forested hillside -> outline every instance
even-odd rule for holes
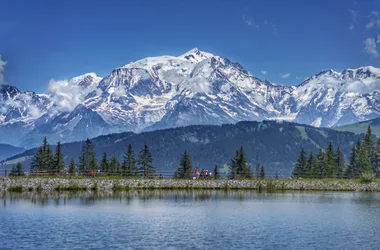
[[[308,152],[318,152],[321,148],[325,150],[331,141],[340,146],[343,153],[348,156],[352,146],[360,137],[350,132],[340,132],[330,129],[319,128],[287,122],[266,121],[262,122],[241,122],[231,125],[214,126],[210,125],[200,126],[192,126],[161,130],[136,134],[130,132],[97,137],[92,140],[97,158],[99,161],[105,151],[109,157],[115,156],[121,160],[130,143],[135,153],[139,152],[147,143],[153,157],[153,164],[156,168],[156,172],[169,176],[178,168],[182,154],[186,151],[192,158],[193,168],[197,167],[201,169],[213,169],[216,164],[223,168],[235,155],[236,150],[242,146],[244,148],[248,164],[254,169],[257,163],[264,164],[268,178],[276,172],[283,176],[290,176],[292,169],[302,147]],[[73,157],[78,163],[83,142],[62,144],[62,152],[67,166]],[[2,168],[11,168],[7,163],[14,164],[21,160],[25,169],[29,169],[32,156],[36,153],[38,149],[32,149],[10,158],[3,164]]]

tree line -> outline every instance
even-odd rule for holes
[[[314,155],[311,151],[308,156],[303,147],[301,150],[293,171],[292,176],[296,178],[302,177],[303,178],[358,178],[364,175],[376,177],[380,177],[380,139],[375,140],[372,135],[371,127],[368,127],[367,131],[363,139],[358,141],[352,148],[350,155],[348,164],[347,164],[344,156],[339,147],[339,145],[335,151],[332,141],[329,145],[326,150],[320,150],[318,154]]]
[[[98,161],[94,150],[94,146],[89,138],[83,144],[80,156],[77,164],[73,158],[72,158],[68,167],[66,168],[60,142],[58,142],[54,154],[45,136],[44,138],[42,146],[38,150],[33,159],[31,165],[31,172],[47,172],[57,174],[69,173],[71,175],[88,175],[98,173],[110,175],[133,176],[151,177],[155,173],[155,168],[152,163],[153,161],[152,155],[147,144],[145,145],[138,154],[138,159],[135,155],[131,145],[129,145],[127,150],[124,154],[122,163],[114,155],[109,159],[106,153],[103,154],[102,159]]]

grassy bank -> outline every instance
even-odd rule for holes
[[[73,191],[71,192],[86,191],[101,192],[103,191],[112,192],[134,190],[161,190],[191,190],[199,189],[222,190],[255,190],[272,192],[289,190],[308,191],[365,191],[380,192],[380,180],[377,179],[368,183],[364,183],[357,179],[270,179],[232,180],[228,179],[214,180],[154,179],[134,179],[91,178],[19,178],[0,178],[0,192],[29,192],[33,191],[38,192],[54,192]]]

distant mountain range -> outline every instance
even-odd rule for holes
[[[333,129],[340,131],[345,131],[352,132],[358,134],[362,134],[366,133],[369,126],[371,127],[371,130],[374,135],[378,138],[380,138],[380,118],[375,118],[377,119],[374,119],[357,123],[351,124],[346,125],[337,127],[333,127]]]
[[[380,69],[369,66],[345,70],[339,73],[332,70],[323,71],[308,78],[298,86],[279,86],[267,80],[262,80],[249,74],[242,66],[227,59],[195,49],[177,57],[172,56],[150,57],[114,69],[110,74],[103,78],[91,73],[76,77],[66,82],[51,83],[48,95],[22,91],[13,86],[5,85],[0,86],[0,134],[5,136],[0,137],[0,142],[27,147],[36,146],[46,134],[52,143],[59,141],[68,142],[111,133],[130,131],[137,132],[191,125],[217,125],[242,121],[260,121],[266,119],[284,120],[321,127],[338,126],[380,117]]]
[[[162,173],[166,176],[171,176],[179,164],[181,156],[185,150],[192,156],[193,166],[204,169],[213,169],[216,163],[221,168],[230,163],[230,159],[235,156],[235,151],[243,145],[248,161],[254,170],[258,162],[264,165],[269,176],[273,176],[276,170],[284,176],[289,176],[302,146],[308,152],[318,152],[321,148],[326,149],[330,141],[334,142],[335,146],[339,145],[347,157],[352,146],[360,136],[347,132],[340,132],[326,128],[319,128],[287,122],[272,121],[254,122],[239,122],[235,124],[218,126],[214,125],[198,125],[146,132],[138,134],[128,132],[97,137],[92,140],[99,160],[105,151],[109,156],[115,156],[122,160],[123,154],[127,151],[128,144],[132,144],[135,154],[147,143],[150,148],[154,159],[153,163],[157,168],[157,173]],[[38,149],[32,149],[20,154],[9,158],[0,168],[9,168],[19,161],[23,162],[25,169],[29,168],[31,159]],[[82,146],[82,142],[62,144],[62,149],[67,165],[72,157],[78,161]],[[227,167],[223,167],[225,172]]]

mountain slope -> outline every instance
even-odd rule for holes
[[[23,148],[15,147],[11,145],[5,144],[0,144],[0,160],[3,160],[14,155],[19,154],[25,151],[25,149]]]
[[[216,163],[221,167],[228,163],[237,149],[243,146],[249,163],[254,169],[257,159],[264,164],[269,174],[278,170],[285,175],[290,175],[294,163],[302,146],[307,151],[318,152],[320,148],[326,148],[331,140],[340,147],[347,156],[352,145],[359,137],[352,133],[340,132],[330,129],[318,128],[286,122],[265,121],[263,122],[242,122],[232,125],[213,126],[209,125],[183,127],[135,134],[131,132],[97,137],[93,141],[98,160],[105,151],[110,156],[115,155],[121,160],[129,144],[132,144],[136,155],[144,144],[148,144],[152,152],[157,171],[171,177],[174,169],[178,167],[180,158],[185,149],[192,157],[194,167],[213,169]],[[62,145],[62,151],[66,155],[65,160],[68,165],[70,158],[78,159],[83,142],[75,142]],[[37,150],[34,149],[8,159],[12,164],[18,159],[30,159],[25,162],[25,166],[29,165],[31,157]]]
[[[54,143],[60,140],[64,142],[110,133],[118,133],[128,131],[138,132],[192,125],[218,125],[243,121],[261,121],[267,119],[292,121],[319,127],[332,127],[380,117],[380,69],[369,66],[337,72],[332,70],[323,71],[307,79],[298,86],[281,86],[251,75],[239,64],[213,54],[194,49],[180,56],[170,56],[150,57],[116,68],[108,75],[102,78],[90,73],[65,81],[52,82],[49,86],[49,95],[38,95],[34,93],[15,90],[4,91],[0,100],[0,133],[8,133],[10,137],[0,138],[0,142],[5,142],[30,147],[37,145],[43,135],[47,135]]]
[[[351,124],[346,125],[338,127],[333,127],[333,129],[340,131],[346,131],[351,132],[357,134],[363,134],[367,132],[368,126],[370,126],[373,134],[378,138],[380,138],[380,118],[375,118],[377,119],[374,119],[357,123]]]

